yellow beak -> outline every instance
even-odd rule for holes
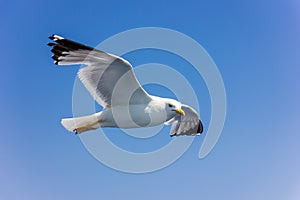
[[[184,116],[185,114],[185,112],[181,109],[176,109],[175,112],[179,114]]]

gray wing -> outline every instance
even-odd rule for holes
[[[146,103],[152,99],[141,86],[136,78],[131,65],[129,62],[117,56],[80,44],[57,35],[53,35],[49,37],[56,43],[49,43],[48,45],[53,47],[51,51],[55,54],[52,57],[57,65],[67,65],[82,64],[87,66],[82,68],[81,68],[78,73],[79,78],[90,93],[98,103],[104,107],[109,107],[112,105],[128,105],[129,101],[133,104]]]
[[[190,135],[194,136],[195,135],[200,135],[203,131],[203,126],[201,121],[196,111],[192,108],[186,105],[182,105],[181,109],[185,112],[185,115],[184,116],[177,114],[179,115],[177,115],[165,124],[172,124],[170,132],[170,136],[172,137],[173,136]]]

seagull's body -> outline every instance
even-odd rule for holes
[[[150,95],[141,87],[134,74],[133,69],[129,62],[117,56],[97,50],[87,46],[80,44],[57,35],[53,35],[49,37],[55,42],[48,45],[53,47],[51,51],[55,54],[52,57],[57,65],[67,65],[82,64],[87,66],[80,69],[78,73],[79,78],[87,89],[98,103],[104,107],[103,111],[87,116],[75,118],[70,118],[62,119],[62,124],[67,130],[79,133],[103,127],[134,128],[155,126],[162,124],[172,124],[170,136],[189,135],[197,135],[203,132],[203,127],[196,110],[173,99],[163,98]]]

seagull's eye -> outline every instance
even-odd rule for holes
[[[169,107],[173,107],[173,105],[172,104],[168,104]]]

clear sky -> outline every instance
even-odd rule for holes
[[[300,137],[299,133],[300,111],[299,77],[300,17],[300,3],[296,0],[262,1],[258,0],[248,1],[233,0],[225,1],[121,1],[24,1],[17,0],[0,2],[0,41],[1,69],[0,90],[1,94],[0,101],[1,136],[0,143],[0,199],[10,200],[25,199],[53,199],[57,200],[74,199],[198,199],[217,200],[222,199],[241,200],[300,200],[300,194]],[[203,160],[198,159],[199,148],[205,135],[196,138],[187,152],[178,160],[167,168],[147,174],[131,174],[119,172],[105,166],[92,157],[83,146],[78,136],[68,132],[60,125],[60,118],[72,116],[72,90],[78,67],[59,68],[53,64],[47,37],[54,33],[94,46],[112,35],[129,29],[149,26],[171,28],[193,38],[205,48],[217,65],[223,78],[227,95],[227,117],[223,132],[216,146],[210,154]],[[161,62],[176,68],[176,57],[157,51],[147,50],[143,52],[134,52],[124,56],[134,65],[150,62]],[[139,141],[112,131],[111,139],[124,145],[127,149],[140,152],[151,139]],[[206,90],[200,87],[198,96],[200,101],[202,119],[206,128],[210,118],[209,96]],[[167,89],[156,86],[147,86],[152,94],[173,96]],[[168,130],[158,136],[165,144],[170,140]],[[149,149],[161,145],[156,139],[150,143]],[[193,68],[187,68],[187,74]]]

